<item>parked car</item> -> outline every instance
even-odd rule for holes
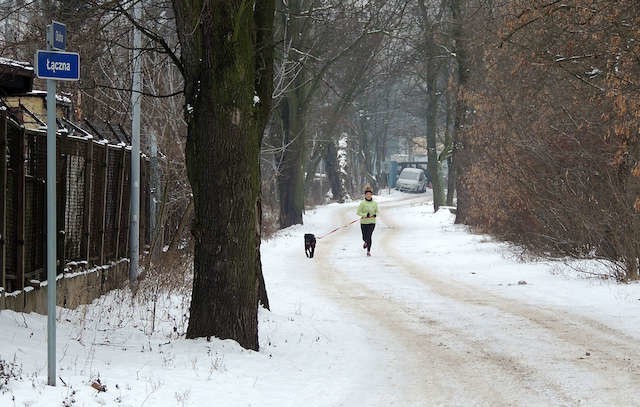
[[[416,168],[404,168],[401,172],[398,179],[396,183],[396,189],[400,191],[415,192],[425,192],[428,184],[428,180],[424,170]]]

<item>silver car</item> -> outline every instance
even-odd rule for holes
[[[428,184],[428,180],[424,170],[416,168],[404,168],[400,174],[398,179],[396,183],[396,189],[400,191],[413,192],[425,192]]]

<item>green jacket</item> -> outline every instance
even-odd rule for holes
[[[359,205],[357,209],[357,214],[361,219],[361,224],[376,224],[376,216],[379,214],[377,202],[373,201],[374,200],[368,201],[365,198]],[[368,213],[370,217],[366,218]]]

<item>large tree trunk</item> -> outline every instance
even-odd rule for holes
[[[454,124],[452,157],[449,163],[449,181],[456,189],[456,223],[463,223],[466,215],[466,204],[468,200],[465,195],[468,189],[460,185],[459,178],[461,174],[461,158],[457,151],[463,146],[459,131],[463,123],[465,112],[465,107],[462,96],[462,90],[466,82],[467,76],[467,54],[466,45],[464,39],[464,26],[463,15],[465,4],[463,0],[450,0],[449,4],[452,15],[452,38],[454,42],[454,50],[456,57],[456,74],[454,79],[456,88],[455,99],[455,117]],[[453,195],[450,202],[453,203]]]
[[[287,91],[280,104],[280,113],[283,129],[284,149],[278,174],[278,191],[280,207],[280,228],[285,228],[297,224],[302,224],[304,208],[304,149],[306,138],[305,128],[308,88],[307,77],[305,69],[301,69],[292,80],[291,88]],[[299,15],[305,6],[304,2],[299,0],[286,3],[282,11],[283,25],[288,27],[286,43],[294,49],[300,48],[298,42],[302,39],[304,28]]]
[[[272,108],[274,53],[274,42],[273,38],[274,28],[275,0],[265,0],[256,2],[254,10],[255,38],[256,44],[255,73],[255,90],[260,102],[256,105],[254,101],[257,125],[258,147],[262,146],[262,138],[270,118]],[[256,203],[257,219],[259,223],[256,228],[255,265],[258,275],[258,300],[266,309],[270,309],[269,301],[261,265],[260,249],[262,226],[262,200],[259,186],[260,200]],[[257,164],[258,172],[260,169],[259,163]]]
[[[264,68],[256,69],[256,60],[264,61],[256,51],[256,41],[261,42],[254,29],[267,29],[263,21],[253,21],[256,15],[269,15],[268,9],[274,5],[265,2],[254,9],[253,1],[237,0],[217,1],[195,0],[173,0],[181,48],[181,66],[185,82],[186,117],[188,126],[186,153],[187,170],[194,197],[194,223],[192,229],[195,241],[193,289],[187,338],[216,336],[223,339],[232,338],[245,348],[258,349],[257,309],[259,285],[262,279],[259,253],[260,241],[260,184],[259,151],[264,119],[261,103],[270,103],[263,88],[260,96],[268,99],[254,104],[257,77],[265,74]]]
[[[455,190],[455,172],[453,156],[453,152],[455,141],[457,137],[456,133],[457,127],[457,97],[459,85],[459,77],[457,73],[457,60],[449,60],[449,85],[446,92],[447,108],[447,115],[445,131],[445,146],[444,157],[440,160],[446,160],[447,164],[447,181],[446,204],[448,207],[453,205]]]
[[[285,228],[297,224],[303,224],[302,216],[304,209],[304,189],[303,166],[304,144],[304,131],[302,123],[302,114],[298,111],[299,105],[298,88],[282,99],[280,109],[284,135],[284,142],[287,147],[283,150],[278,179],[278,189],[280,208],[280,228]]]
[[[440,206],[444,204],[444,190],[440,173],[440,164],[438,159],[437,144],[437,126],[436,122],[437,118],[437,102],[438,100],[436,88],[437,66],[434,56],[430,55],[428,58],[428,75],[427,80],[428,86],[426,124],[426,132],[428,167],[431,178],[433,196],[434,212],[438,210]],[[435,47],[430,47],[433,51]]]
[[[326,167],[326,172],[333,196],[333,199],[338,202],[343,203],[345,199],[346,193],[345,187],[339,164],[336,147],[334,142],[331,139],[327,144],[325,159]]]
[[[440,68],[437,57],[439,51],[435,41],[435,24],[431,22],[429,12],[424,0],[418,2],[422,14],[423,30],[423,43],[425,48],[427,71],[427,100],[426,123],[426,133],[428,166],[428,170],[430,174],[433,191],[433,195],[434,211],[437,211],[440,206],[444,204],[444,190],[440,174],[438,156],[436,146],[437,136],[436,132],[437,128],[437,108],[438,104],[437,87],[437,78],[439,74]]]

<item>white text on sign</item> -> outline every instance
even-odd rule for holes
[[[71,64],[67,62],[55,61],[50,61],[47,57],[46,62],[46,69],[52,72],[61,71],[71,72]]]

